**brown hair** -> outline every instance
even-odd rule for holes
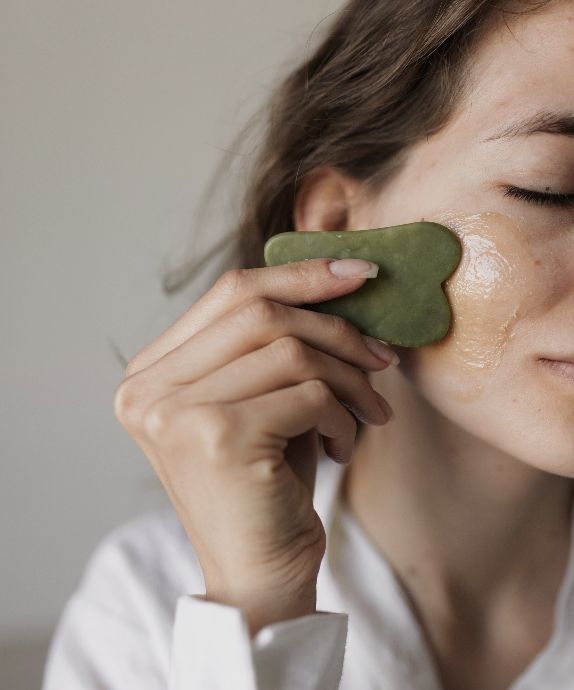
[[[469,58],[476,41],[497,21],[509,14],[525,14],[544,8],[551,0],[349,0],[336,14],[315,52],[288,73],[273,91],[272,96],[239,133],[209,181],[193,223],[197,229],[222,176],[229,169],[233,157],[245,154],[233,153],[254,128],[264,132],[250,170],[241,174],[248,184],[242,194],[240,218],[227,234],[201,257],[194,254],[162,278],[163,293],[171,295],[185,287],[212,258],[232,249],[230,265],[245,268],[264,266],[263,245],[273,235],[294,229],[293,211],[297,192],[305,177],[322,166],[333,166],[363,183],[366,193],[376,195],[405,161],[412,145],[443,128],[471,87]],[[358,435],[364,425],[358,422]]]

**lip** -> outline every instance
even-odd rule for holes
[[[558,359],[541,357],[538,361],[547,369],[574,384],[574,358],[570,359],[566,358],[562,359]]]
[[[560,356],[558,355],[553,357],[539,357],[540,360],[548,362],[561,362],[569,364],[574,364],[574,356]]]

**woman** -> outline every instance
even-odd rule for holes
[[[289,76],[272,100],[269,128],[244,200],[239,269],[227,271],[170,329],[134,357],[115,396],[115,414],[152,463],[174,508],[140,517],[107,537],[97,550],[55,633],[43,688],[223,689],[562,690],[574,688],[574,536],[573,531],[574,409],[574,5],[571,0],[505,4],[483,0],[412,0],[405,2],[352,0],[342,9],[317,52]],[[375,274],[377,267],[323,259],[263,268],[262,249],[267,237],[286,230],[327,231],[396,225],[422,219],[443,223],[457,233],[464,248],[461,264],[445,285],[455,319],[443,341],[417,349],[393,348],[363,336],[346,321],[300,307],[354,291]]]

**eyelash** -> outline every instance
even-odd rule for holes
[[[504,196],[508,196],[539,205],[547,205],[561,207],[574,206],[574,194],[567,194],[559,193],[551,194],[528,190],[512,186],[506,188]]]

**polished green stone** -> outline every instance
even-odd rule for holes
[[[391,227],[351,231],[297,231],[280,233],[270,238],[265,244],[264,253],[265,265],[271,266],[315,258],[361,258],[376,262],[380,266],[377,278],[369,279],[356,291],[327,301],[302,305],[306,308],[322,313],[338,315],[348,320],[362,332],[395,345],[407,347],[420,347],[442,339],[448,332],[451,320],[451,309],[441,284],[455,271],[460,260],[462,248],[458,237],[446,227],[437,223],[422,221]]]

